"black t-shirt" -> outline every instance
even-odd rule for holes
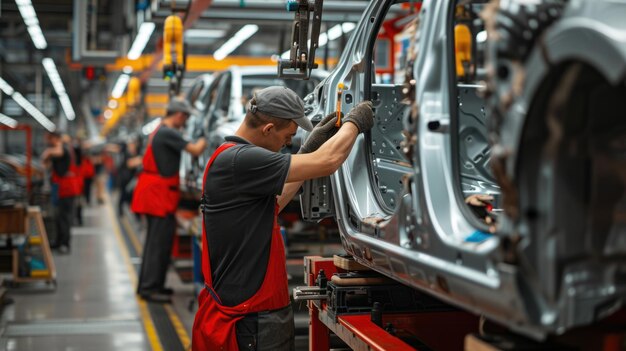
[[[152,148],[155,161],[160,175],[167,177],[178,175],[180,167],[181,153],[185,148],[189,142],[182,137],[181,133],[162,124],[153,138],[152,143]]]
[[[77,165],[82,165],[82,152],[81,147],[77,146],[73,147],[73,148],[75,159],[76,166]]]
[[[70,166],[71,160],[68,148],[64,144],[63,148],[63,152],[62,156],[58,157],[51,157],[52,167],[55,173],[59,176],[64,176],[68,171]]]
[[[265,276],[271,243],[276,196],[281,194],[288,174],[291,159],[290,155],[276,153],[251,144],[240,137],[226,137],[227,142],[232,142],[237,144],[225,150],[216,158],[207,175],[205,182],[205,191],[204,218],[210,257],[213,286],[225,306],[234,306],[250,298],[259,288]]]

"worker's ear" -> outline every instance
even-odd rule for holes
[[[263,135],[269,135],[271,132],[273,128],[275,128],[274,124],[272,123],[267,123],[269,124],[265,124],[262,129]]]

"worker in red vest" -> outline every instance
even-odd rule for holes
[[[197,157],[202,153],[206,145],[205,139],[201,138],[194,143],[184,139],[179,131],[185,124],[192,111],[190,104],[182,98],[173,98],[168,105],[166,115],[158,127],[151,133],[143,159],[143,169],[138,178],[131,205],[131,210],[136,213],[146,215],[148,222],[147,232],[144,247],[137,292],[145,300],[155,302],[169,302],[172,291],[165,288],[166,273],[170,262],[170,253],[176,226],[174,214],[177,208],[180,196],[179,189],[179,170],[181,154],[184,150]]]
[[[67,254],[70,250],[70,230],[75,212],[75,205],[77,197],[81,194],[83,185],[81,171],[77,165],[75,156],[72,148],[63,142],[60,134],[56,132],[46,133],[46,141],[48,146],[41,155],[42,163],[46,164],[51,160],[52,182],[56,188],[56,194],[57,200],[55,201],[56,213],[56,221],[57,237],[55,242],[51,244],[52,248],[58,249],[60,253]]]
[[[294,324],[288,289],[284,248],[277,220],[278,213],[287,205],[305,180],[326,176],[335,172],[347,158],[359,133],[368,131],[374,124],[371,102],[361,103],[351,110],[338,129],[336,113],[330,114],[314,128],[304,114],[304,103],[292,90],[282,87],[269,87],[256,92],[248,104],[246,116],[235,135],[226,138],[226,142],[213,154],[205,169],[202,201],[203,221],[203,251],[202,262],[205,287],[199,295],[199,307],[194,320],[192,350],[294,350]],[[298,154],[283,154],[278,151],[290,143],[299,126],[311,132]]]
[[[83,149],[81,169],[83,175],[84,183],[83,192],[83,196],[87,205],[91,204],[91,193],[93,180],[96,174],[94,165],[91,159],[91,155],[87,149]]]

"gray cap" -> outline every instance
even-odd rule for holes
[[[194,111],[189,102],[185,99],[181,97],[180,97],[171,98],[166,110],[168,115],[171,114],[179,112],[187,113],[185,114],[190,115],[194,113]]]
[[[304,102],[295,92],[288,88],[281,86],[272,86],[258,91],[253,95],[257,105],[249,105],[249,109],[253,114],[257,111],[269,116],[279,118],[292,120],[306,131],[311,131],[313,127],[309,119],[305,117],[304,110]]]

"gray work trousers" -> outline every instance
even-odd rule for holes
[[[176,221],[174,215],[170,214],[165,217],[161,217],[146,215],[148,221],[147,234],[144,245],[139,279],[137,293],[142,294],[158,293],[164,288],[166,276],[171,257],[171,252],[176,226]]]
[[[56,207],[56,230],[57,230],[55,243],[53,245],[54,247],[65,246],[70,247],[70,242],[71,236],[70,232],[75,212],[75,207],[76,197],[67,197],[63,198],[59,198]]]
[[[295,329],[293,312],[291,304],[286,307],[278,310],[255,313],[247,315],[241,320],[236,323],[236,332],[238,345],[240,351],[293,351],[295,348]]]

